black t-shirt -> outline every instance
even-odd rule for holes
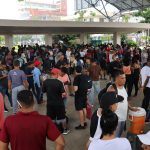
[[[43,92],[46,92],[47,94],[47,105],[64,105],[63,99],[62,97],[62,93],[66,92],[65,91],[64,87],[62,82],[57,79],[46,79],[43,84]]]
[[[56,65],[56,68],[60,68],[59,69],[66,64],[67,64],[67,60],[65,59],[63,60],[59,60]]]
[[[32,75],[33,68],[26,67],[25,70],[25,74],[28,75]],[[31,77],[27,77],[28,82],[33,82],[33,76],[29,76]]]
[[[87,96],[87,90],[83,90],[84,88],[83,89],[84,85],[79,83],[83,82],[80,80],[84,80],[84,79],[86,75],[80,74],[82,75],[77,75],[74,79],[73,86],[77,86],[78,88],[78,89],[75,93],[75,98],[79,98]],[[83,87],[82,88],[82,86],[83,86]]]

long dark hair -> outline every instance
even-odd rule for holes
[[[118,116],[113,112],[109,109],[105,110],[103,110],[102,113],[100,124],[102,130],[102,134],[101,138],[104,138],[102,137],[109,134],[110,135],[112,135],[115,130],[116,130],[118,123]]]

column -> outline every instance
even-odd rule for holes
[[[84,44],[82,43],[87,44],[88,44],[88,39],[87,34],[83,33],[81,33],[80,36],[80,44]]]
[[[121,34],[117,32],[115,32],[113,38],[113,43],[114,45],[118,44],[121,45]]]
[[[53,46],[52,45],[53,41],[52,36],[52,34],[46,34],[45,37],[45,45]]]
[[[9,35],[5,35],[5,46],[9,48],[11,50],[13,46],[13,35],[11,34],[7,34]]]

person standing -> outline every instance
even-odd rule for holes
[[[90,83],[91,81],[87,75],[86,74],[82,74],[82,67],[78,66],[76,68],[76,76],[75,76],[73,84],[75,93],[75,108],[77,112],[78,110],[80,122],[80,124],[74,128],[78,130],[81,129],[85,129],[87,125],[86,120],[87,111],[86,113],[87,100],[87,96],[88,88],[87,82]]]
[[[100,82],[99,78],[101,75],[101,69],[99,65],[97,64],[96,60],[92,59],[94,60],[91,60],[91,65],[89,69],[88,70],[90,78],[91,76],[92,82],[92,88],[89,95],[89,101],[91,105],[94,105],[94,101],[95,97],[100,91]]]
[[[133,111],[137,111],[139,110],[135,107],[131,107],[129,103],[128,102],[128,97],[127,92],[124,86],[126,81],[126,79],[125,75],[123,71],[116,71],[114,75],[116,76],[114,76],[115,78],[115,82],[114,82],[117,88],[117,91],[118,95],[122,96],[125,99],[120,103],[118,103],[118,105],[117,109],[115,113],[117,114],[119,120],[118,121],[118,125],[116,131],[116,137],[121,137],[122,134],[126,126],[126,122],[127,116],[128,108]]]
[[[27,63],[27,67],[25,69],[25,73],[27,77],[27,80],[29,84],[28,90],[29,89],[30,91],[31,89],[35,97],[36,97],[35,89],[33,77],[33,73],[32,72],[34,68],[34,63],[30,61],[30,62]]]
[[[56,68],[53,68],[51,71],[51,77],[50,79],[46,79],[43,83],[43,92],[46,92],[47,96],[47,116],[48,116],[57,124],[62,124],[63,128],[63,134],[68,134],[70,131],[67,126],[66,119],[65,111],[65,107],[64,103],[63,98],[66,97],[66,94],[63,83],[59,80],[58,79],[58,75],[59,77],[60,70]]]
[[[20,64],[19,60],[15,60],[13,64],[14,65],[14,69],[10,71],[9,70],[8,77],[8,90],[11,91],[12,91],[12,99],[13,109],[13,113],[16,114],[17,110],[17,95],[19,91],[23,90],[28,87],[27,77],[26,77],[25,73],[21,70],[20,69]]]
[[[150,73],[150,58],[149,60],[148,58],[147,63],[141,70],[141,74],[140,72],[142,81],[142,87],[144,95],[144,98],[142,104],[142,109],[143,107],[146,111],[147,113],[148,111],[148,109],[150,101],[150,79],[149,81]]]
[[[37,103],[40,104],[43,102],[42,97],[42,92],[40,80],[41,72],[40,70],[41,66],[41,62],[38,60],[37,59],[34,63],[34,67],[35,66],[32,72],[33,73],[33,77],[35,89],[35,92]]]
[[[16,115],[12,115],[6,118],[3,129],[2,130],[0,136],[0,149],[3,150],[8,150],[9,142],[12,150],[46,150],[46,138],[47,138],[52,141],[54,141],[56,146],[55,150],[64,150],[64,139],[50,118],[46,116],[42,115],[41,115],[36,111],[33,110],[34,105],[34,101],[32,92],[28,90],[24,90],[19,92],[17,97],[18,101],[19,111]]]

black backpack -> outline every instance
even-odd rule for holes
[[[80,90],[83,91],[87,91],[87,90],[92,88],[92,82],[91,78],[87,75],[82,75],[80,76],[79,87],[78,87],[80,92]]]

